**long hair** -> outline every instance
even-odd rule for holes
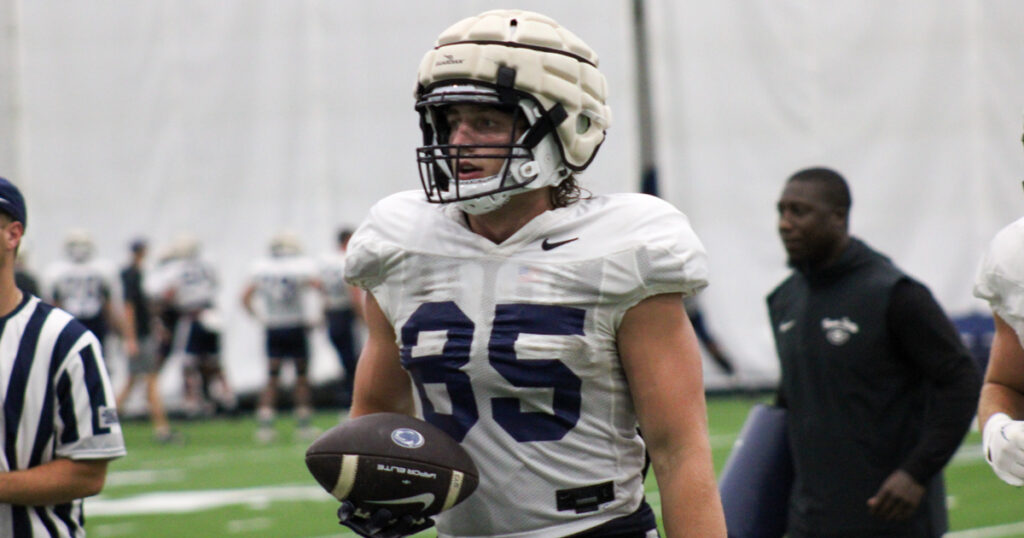
[[[566,207],[583,199],[588,199],[592,196],[590,192],[580,186],[574,175],[571,175],[549,191],[552,205],[555,208],[559,208]]]

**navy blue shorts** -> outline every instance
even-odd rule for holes
[[[219,333],[208,330],[203,324],[193,319],[190,324],[187,342],[185,348],[186,353],[199,356],[210,355],[218,355],[220,351],[220,342]]]
[[[285,358],[308,359],[309,355],[307,333],[305,327],[291,327],[287,328],[266,329],[266,353],[269,358]]]

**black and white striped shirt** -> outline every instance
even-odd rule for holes
[[[79,460],[118,458],[126,454],[111,387],[97,339],[69,314],[28,294],[11,314],[0,318],[0,390],[4,410],[0,417],[0,437],[2,444],[0,471],[24,470],[60,458]],[[25,537],[79,537],[85,535],[82,503],[81,499],[66,504],[32,507],[0,504],[0,536]]]

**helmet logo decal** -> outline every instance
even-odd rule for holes
[[[453,65],[462,64],[464,60],[455,58],[452,54],[443,54],[443,60],[436,62],[434,66]]]

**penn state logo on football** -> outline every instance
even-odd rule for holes
[[[467,498],[479,484],[479,473],[471,457],[454,438],[436,426],[411,416],[395,413],[373,413],[344,421],[330,429],[313,442],[306,451],[306,464],[313,477],[335,500],[352,502],[360,517],[368,517],[377,507],[386,506],[395,519],[408,515],[416,518],[432,516],[449,509]]]
[[[823,318],[821,324],[828,342],[836,346],[841,346],[848,342],[851,336],[859,332],[859,326],[847,317],[836,320],[827,318]]]
[[[408,428],[399,428],[391,431],[391,438],[393,442],[400,446],[411,449],[423,446],[425,440],[423,435],[418,431]]]

